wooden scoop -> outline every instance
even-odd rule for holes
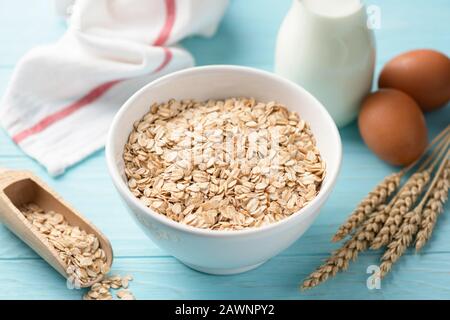
[[[77,226],[81,229],[96,236],[99,240],[100,248],[104,250],[108,266],[111,267],[113,256],[112,248],[108,239],[93,225],[74,209],[67,204],[60,196],[53,191],[42,181],[29,171],[16,171],[0,168],[0,221],[6,225],[9,229],[28,245],[62,275],[67,278],[67,266],[59,257],[57,252],[52,245],[48,243],[43,235],[37,231],[31,228],[30,224],[19,209],[23,205],[31,202],[36,204],[43,209],[47,211],[52,210],[63,215],[71,226]],[[82,284],[82,287],[89,287],[103,278],[100,274],[98,278],[89,283]]]

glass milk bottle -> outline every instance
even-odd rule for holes
[[[291,8],[280,28],[277,41],[275,65],[275,72],[299,84],[319,99],[327,109],[339,127],[344,126],[356,118],[362,100],[371,91],[375,61],[375,44],[373,32],[367,26],[367,17],[365,8],[359,0],[294,0]]]

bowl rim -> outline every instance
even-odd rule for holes
[[[274,229],[283,227],[295,219],[306,218],[314,213],[327,198],[331,192],[336,182],[339,173],[341,169],[342,157],[342,144],[340,135],[337,127],[331,116],[321,102],[305,89],[299,85],[274,73],[250,67],[230,65],[210,65],[206,66],[197,66],[184,69],[170,73],[150,82],[134,93],[121,107],[114,117],[108,133],[105,149],[106,160],[109,173],[118,192],[132,203],[143,212],[155,219],[167,227],[176,229],[179,231],[199,235],[213,237],[230,237],[259,234]],[[115,132],[119,130],[118,123],[129,107],[146,91],[153,86],[180,76],[192,73],[208,71],[245,72],[259,76],[268,77],[285,85],[300,91],[315,103],[322,116],[331,128],[338,152],[336,170],[333,172],[327,172],[327,178],[329,181],[325,187],[322,186],[317,196],[308,204],[288,217],[281,220],[264,226],[237,230],[217,230],[205,229],[187,225],[175,221],[154,211],[145,205],[131,193],[116,167],[112,148]]]

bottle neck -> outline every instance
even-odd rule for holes
[[[294,6],[300,8],[313,15],[325,18],[335,19],[347,17],[354,15],[362,10],[363,5],[360,0],[294,0]]]

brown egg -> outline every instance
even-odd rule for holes
[[[378,157],[391,164],[396,165],[407,165],[418,159],[425,149],[427,145],[427,130],[425,120],[422,112],[417,103],[408,95],[400,91],[392,89],[383,89],[369,95],[364,101],[359,115],[358,122],[359,129],[363,139],[367,145]]]
[[[423,111],[432,111],[445,105],[450,99],[450,60],[445,54],[432,50],[415,50],[399,55],[386,64],[381,73],[379,79],[379,88],[392,88],[400,90],[408,94],[418,102]]]

